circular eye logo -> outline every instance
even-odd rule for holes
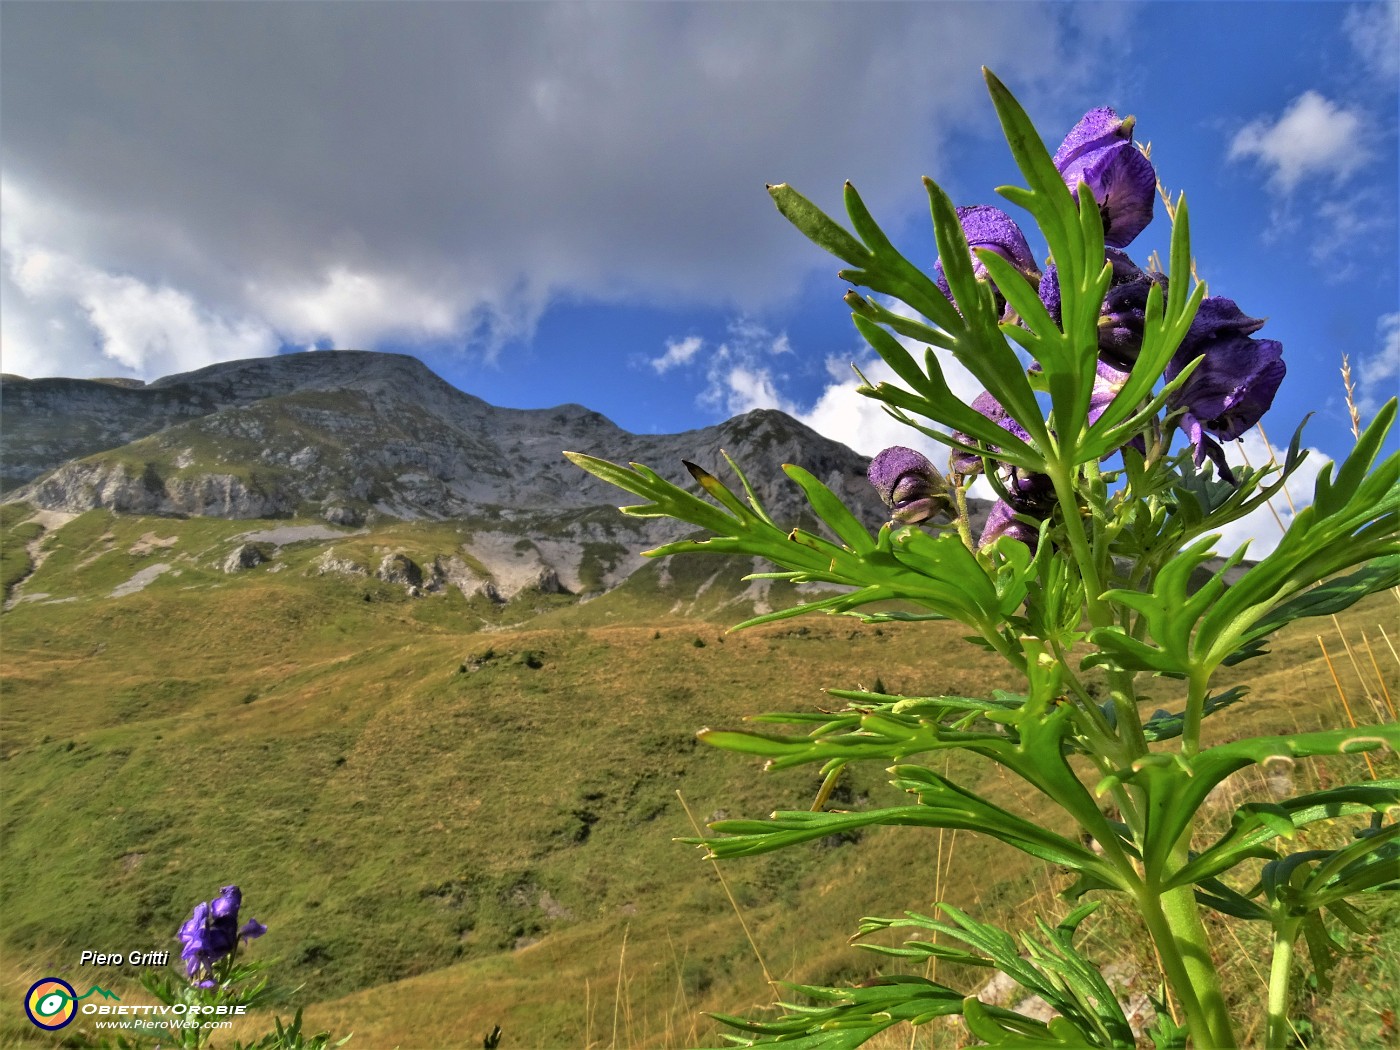
[[[58,978],[49,977],[42,979],[31,986],[25,998],[25,1010],[30,1021],[41,1029],[55,1031],[68,1025],[76,1015],[76,993],[72,986]]]

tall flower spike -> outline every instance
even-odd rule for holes
[[[1152,164],[1132,143],[1134,117],[1120,119],[1112,108],[1100,107],[1089,111],[1069,133],[1055,154],[1054,165],[1074,193],[1081,182],[1086,184],[1101,209],[1105,245],[1121,248],[1130,243],[1152,220],[1156,194],[1156,175]]]
[[[951,508],[944,479],[928,459],[914,450],[899,445],[884,450],[873,459],[867,473],[868,479],[876,489],[882,501],[892,511],[891,520],[897,524],[916,524],[948,512]]]

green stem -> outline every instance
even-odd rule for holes
[[[1194,668],[1188,684],[1188,692],[1182,736],[1182,754],[1188,758],[1199,752],[1201,726],[1204,715],[1204,705],[1206,700],[1210,675],[1208,670]]]
[[[1281,1050],[1291,1044],[1294,1030],[1288,1016],[1290,1003],[1290,983],[1295,941],[1298,927],[1298,919],[1281,919],[1275,927],[1268,1001],[1268,1022],[1266,1046],[1271,1050]]]
[[[1191,884],[1161,891],[1148,884],[1139,900],[1167,976],[1186,1014],[1195,1046],[1215,1050],[1229,1050],[1238,1044],[1220,985],[1219,973],[1213,961],[1210,943]],[[1189,828],[1174,851],[1163,878],[1168,878],[1188,861]]]
[[[971,535],[966,496],[967,483],[965,479],[955,480],[951,476],[947,480],[947,485],[952,494],[955,507],[954,523],[964,544],[969,551],[976,552],[976,546]]]
[[[1089,620],[1094,627],[1109,627],[1113,621],[1112,609],[1101,597],[1103,589],[1101,577],[1080,513],[1080,504],[1072,477],[1072,468],[1052,459],[1047,462],[1047,467],[1062,514],[1069,543],[1085,585],[1086,606]]]
[[[1149,887],[1138,895],[1138,904],[1150,934],[1157,948],[1160,961],[1168,983],[1184,1013],[1186,1027],[1198,1047],[1220,1048],[1226,1044],[1216,1042],[1212,1033],[1210,1020],[1185,964],[1184,958],[1164,909],[1164,900]]]

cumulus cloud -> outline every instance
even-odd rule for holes
[[[704,388],[696,399],[698,404],[729,416],[763,408],[772,408],[796,415],[798,407],[779,391],[783,377],[774,373],[779,363],[774,359],[793,352],[787,334],[783,332],[775,333],[750,318],[740,316],[728,322],[725,338],[708,351],[704,359]],[[695,361],[704,343],[697,336],[668,341],[667,354],[651,363],[661,371],[656,362],[672,355],[672,349],[677,348],[676,357],[685,359],[673,361],[668,367]]]
[[[280,340],[266,324],[248,316],[221,316],[201,306],[185,292],[168,285],[150,285],[130,275],[103,271],[68,255],[38,246],[12,242],[3,251],[4,282],[0,292],[0,339],[6,371],[27,376],[62,374],[84,377],[116,374],[147,379],[197,368],[212,362],[276,354]]]
[[[1228,155],[1231,160],[1254,158],[1268,171],[1271,184],[1284,193],[1291,192],[1303,179],[1314,176],[1327,176],[1341,181],[1370,160],[1363,141],[1363,118],[1360,113],[1330,101],[1315,91],[1310,90],[1297,97],[1276,121],[1258,119],[1242,127],[1232,139]]]
[[[862,344],[853,347],[850,358],[829,357],[826,362],[826,379],[821,392],[809,402],[790,393],[790,377],[781,368],[781,356],[794,352],[786,333],[774,333],[750,319],[741,317],[729,322],[725,339],[701,356],[697,344],[686,358],[687,361],[703,360],[704,387],[697,400],[703,406],[730,416],[760,408],[780,409],[825,436],[871,458],[887,446],[902,445],[918,449],[938,464],[947,460],[947,447],[896,420],[885,411],[883,403],[858,393],[862,375],[873,386],[882,382],[904,385],[889,366]],[[982,390],[973,376],[944,350],[936,351],[951,390],[968,403]],[[925,346],[901,335],[896,338],[917,355],[922,356]],[[907,316],[914,314],[905,304],[887,300],[884,306]],[[990,498],[991,489],[979,480],[971,492],[979,498]],[[669,340],[667,356],[673,346],[684,345],[688,351],[690,340]]]
[[[526,333],[555,299],[682,304],[748,311],[790,295],[819,260],[773,216],[763,183],[788,179],[834,209],[842,179],[853,178],[874,210],[893,218],[919,206],[912,172],[940,176],[938,144],[988,115],[976,67],[984,61],[1047,106],[1077,88],[1097,52],[1088,36],[1100,28],[1049,5],[886,5],[809,4],[798,19],[785,5],[543,4],[17,5],[0,40],[0,88],[5,100],[5,178],[35,195],[27,241],[99,273],[182,294],[213,339],[222,318],[233,341],[249,338],[244,319],[291,341],[361,346],[403,335],[487,348]],[[27,303],[37,330],[87,314],[78,300],[56,295]],[[868,129],[874,117],[902,131],[869,150]],[[1045,43],[1032,51],[1019,46],[1025,35]],[[173,313],[173,300],[146,308]]]

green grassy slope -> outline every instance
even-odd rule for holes
[[[818,785],[811,771],[766,775],[756,763],[696,746],[694,730],[764,710],[820,707],[823,687],[875,686],[911,693],[974,693],[1014,684],[944,623],[872,628],[848,619],[810,618],[728,635],[720,624],[747,616],[733,578],[713,579],[703,601],[673,612],[678,596],[733,565],[697,556],[673,562],[669,585],[654,568],[594,601],[527,593],[505,607],[450,591],[417,599],[380,580],[309,575],[325,543],[286,547],[272,564],[230,575],[215,567],[237,537],[260,523],[122,518],[91,511],[44,537],[47,557],[21,593],[49,595],[5,612],[0,815],[0,1043],[54,1046],[24,1021],[19,996],[37,976],[74,974],[81,949],[166,949],[192,905],[230,881],[241,884],[249,912],[271,927],[252,957],[277,959],[277,980],[301,988],[282,1008],[306,1007],[309,1024],[358,1033],[352,1047],[472,1045],[499,1023],[510,1047],[677,1046],[716,1040],[699,1010],[745,1010],[771,999],[759,961],[712,866],[674,838],[692,833],[681,796],[699,821],[809,805]],[[928,908],[937,896],[995,916],[1056,907],[1057,872],[973,837],[886,830],[726,866],[725,876],[770,974],[777,979],[858,980],[880,962],[844,945],[859,916]],[[1218,724],[1234,734],[1310,727],[1340,717],[1309,624],[1248,670],[1255,696]],[[337,553],[372,565],[388,549],[423,557],[452,551],[459,525],[399,525],[336,543]],[[875,766],[853,769],[839,788],[847,805],[892,804],[900,799]],[[1381,594],[1343,621],[1354,639],[1365,624],[1394,623],[1395,598]],[[173,566],[138,593],[109,598],[114,588],[156,562]],[[1012,786],[968,766],[969,782],[1005,798]],[[120,993],[138,992],[133,971],[103,971]],[[1105,924],[1104,951],[1122,951],[1123,936]]]

